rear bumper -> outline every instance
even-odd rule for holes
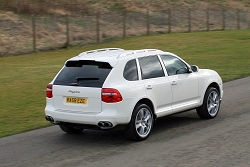
[[[66,111],[58,110],[54,110],[54,108],[48,107],[47,108],[46,106],[45,111],[46,116],[48,116],[52,117],[54,121],[53,123],[55,124],[59,124],[62,122],[72,123],[77,124],[91,125],[98,126],[98,123],[101,121],[106,121],[111,122],[113,126],[111,127],[114,127],[119,124],[128,124],[130,120],[130,116],[126,117],[124,115],[120,116],[118,111],[114,110],[106,110],[101,112],[97,114],[87,114],[71,113]]]

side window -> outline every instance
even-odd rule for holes
[[[149,57],[145,57],[139,58],[139,62],[141,69],[142,75],[142,79],[146,79],[159,77],[163,77],[164,75],[164,73],[161,65],[159,60],[157,56],[147,56]]]
[[[169,55],[161,55],[161,57],[167,70],[169,76],[174,75],[187,73],[188,72],[188,68],[186,64],[182,61],[176,57]]]
[[[124,78],[129,81],[133,81],[138,80],[138,75],[136,61],[135,59],[128,61],[126,65],[125,66],[123,73]]]

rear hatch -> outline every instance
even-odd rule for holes
[[[101,112],[101,105],[102,101],[101,96],[102,86],[105,80],[110,72],[112,68],[107,62],[100,62],[89,60],[72,60],[67,62],[56,78],[53,84],[53,98],[54,106],[57,110],[65,112],[80,113],[84,113],[93,114]]]

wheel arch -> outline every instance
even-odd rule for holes
[[[219,93],[221,99],[221,89],[218,83],[216,82],[212,82],[206,86],[202,92],[201,100],[201,104],[202,104],[204,100],[205,94],[210,87],[213,87],[217,89]]]
[[[221,89],[218,83],[214,82],[213,82],[209,84],[206,90],[206,92],[209,87],[213,87],[217,89],[221,97]]]
[[[136,104],[134,108],[135,108],[137,104],[141,103],[142,104],[146,104],[152,111],[154,119],[158,118],[157,117],[155,113],[154,106],[151,100],[147,98],[142,98],[144,99],[140,99]]]

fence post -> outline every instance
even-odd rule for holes
[[[250,21],[249,16],[250,16],[248,12],[248,29],[250,29]]]
[[[124,8],[123,13],[123,38],[126,38],[126,22],[127,16],[127,12],[126,8]]]
[[[210,25],[209,20],[209,8],[207,8],[206,11],[206,24],[207,28],[206,26],[206,31],[209,31],[210,30],[209,23]]]
[[[149,14],[149,8],[147,8],[146,13],[146,27],[147,31],[146,34],[149,35],[150,35],[150,27]]]
[[[241,29],[240,28],[240,12],[238,8],[237,10],[237,30]]]
[[[67,13],[66,16],[66,46],[64,47],[68,48],[70,44],[70,40],[69,31],[69,17]]]
[[[171,9],[169,7],[168,12],[168,33],[171,33]]]
[[[248,29],[250,29],[250,20],[248,18],[249,24],[248,24]],[[248,17],[249,18],[249,17]]]
[[[191,32],[191,10],[192,9],[188,8],[188,32]]]
[[[99,18],[100,16],[99,11],[97,11],[96,16],[96,42],[99,43],[100,43],[100,27],[98,26],[100,26],[99,22]]]
[[[225,10],[223,6],[222,9],[222,30],[225,30]]]
[[[36,52],[37,51],[36,48],[36,28],[35,17],[36,16],[32,15],[32,23],[33,37],[33,51]]]
[[[250,14],[249,12],[248,15],[248,29],[250,29],[250,16],[249,18]]]

